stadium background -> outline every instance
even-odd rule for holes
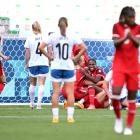
[[[95,58],[97,61],[97,65],[103,68],[106,73],[108,72],[111,66],[111,62],[114,51],[114,48],[111,39],[112,33],[112,26],[114,22],[118,21],[120,11],[124,6],[129,5],[133,6],[136,10],[137,15],[136,21],[140,24],[140,7],[139,0],[76,0],[28,0],[28,2],[20,0],[6,0],[4,1],[0,0],[1,5],[0,14],[0,20],[3,21],[3,19],[8,19],[8,33],[6,33],[7,28],[7,24],[0,23],[0,34],[2,34],[4,38],[3,50],[4,54],[10,56],[11,60],[7,61],[3,61],[3,64],[6,74],[7,85],[3,92],[0,96],[0,103],[28,103],[29,101],[28,91],[29,81],[27,72],[25,69],[25,54],[24,43],[26,39],[31,33],[31,25],[33,21],[38,20],[41,24],[43,29],[43,33],[47,35],[49,31],[50,32],[54,32],[58,30],[57,26],[57,22],[60,16],[65,16],[69,19],[69,31],[73,32],[82,38],[85,42],[88,47],[88,53],[91,58]],[[44,103],[50,103],[51,99],[52,89],[51,81],[47,80],[45,94],[43,100]],[[60,96],[60,102],[63,102],[63,98],[64,97]],[[138,100],[140,103],[140,93],[138,93]]]

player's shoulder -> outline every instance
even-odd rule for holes
[[[102,68],[98,67],[96,69],[96,73],[104,73]]]

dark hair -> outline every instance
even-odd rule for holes
[[[60,26],[60,23],[63,21],[66,25],[67,27],[68,25],[68,21],[66,17],[61,17],[58,22],[58,26]]]
[[[89,64],[90,61],[94,61],[96,65],[96,60],[92,58],[91,57],[88,61]]]
[[[130,17],[128,16],[135,17],[135,9],[132,7],[127,6],[123,8],[120,14],[119,20],[120,19],[124,16],[125,17],[127,16]]]

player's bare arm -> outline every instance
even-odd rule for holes
[[[77,63],[80,58],[85,52],[87,50],[85,44],[83,43],[79,45],[79,48],[82,48],[78,54],[73,58],[74,63]]]
[[[116,48],[120,46],[123,42],[127,40],[128,36],[127,38],[127,35],[121,38],[113,37],[112,39],[114,43],[114,45]]]
[[[46,46],[47,48],[47,44],[43,42],[42,42],[39,47],[39,49],[43,55],[44,54],[47,58],[48,56],[48,58],[50,61],[53,60],[53,56],[51,52],[50,54],[51,48],[50,50],[48,49],[50,51],[46,52],[45,49]],[[48,46],[48,48],[49,48],[49,47]]]

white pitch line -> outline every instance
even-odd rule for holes
[[[43,119],[50,118],[53,116],[51,115],[40,115],[26,116],[18,116],[12,115],[14,116],[10,115],[12,116],[0,116],[0,120],[1,118],[8,119]],[[93,116],[85,116],[88,118],[100,118],[105,117],[110,118],[114,118],[114,115],[97,115],[99,116],[95,115]],[[75,118],[83,118],[83,116],[81,115],[75,115]],[[60,118],[66,118],[66,115],[60,115]],[[137,114],[136,117],[140,117],[140,114]]]

